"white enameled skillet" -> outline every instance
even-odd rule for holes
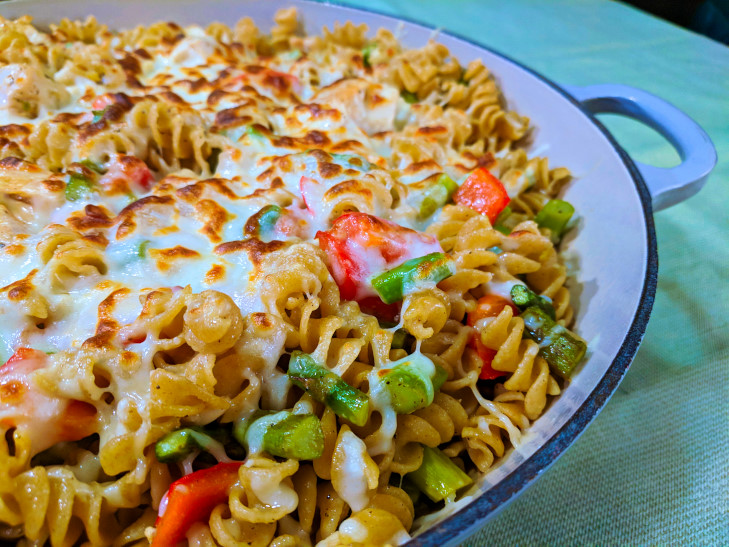
[[[562,88],[505,56],[450,34],[446,29],[435,36],[463,63],[479,57],[498,79],[511,108],[529,117],[535,129],[531,150],[549,157],[551,166],[567,166],[576,178],[562,196],[576,207],[581,221],[562,246],[574,274],[571,284],[576,313],[575,330],[590,343],[588,356],[560,397],[532,427],[524,442],[479,481],[470,496],[423,520],[410,545],[454,545],[484,523],[546,469],[578,437],[605,404],[624,375],[642,340],[654,299],[658,266],[652,211],[673,205],[697,193],[717,160],[714,148],[706,133],[687,116],[668,103],[641,90],[618,85],[600,85],[583,88]],[[30,13],[41,27],[65,17],[82,19],[91,14],[114,29],[167,20],[185,24],[221,21],[232,25],[242,16],[249,15],[264,29],[270,28],[276,9],[293,5],[299,9],[308,32],[319,32],[322,26],[348,20],[367,24],[372,32],[381,26],[397,32],[406,47],[422,46],[434,33],[432,28],[370,12],[334,5],[300,1],[181,0],[105,2],[100,0],[13,0],[0,4],[0,14],[8,18]],[[634,163],[592,114],[607,111],[632,117],[660,131],[676,148],[683,162],[677,167],[664,169]]]

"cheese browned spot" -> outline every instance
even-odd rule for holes
[[[276,252],[286,246],[285,242],[276,240],[266,243],[261,241],[257,238],[252,238],[242,241],[232,241],[221,244],[215,247],[214,252],[219,255],[224,256],[231,253],[236,253],[244,251],[248,254],[250,260],[255,266],[259,266],[266,255]]]
[[[98,319],[95,332],[95,335],[101,335],[105,333],[116,333],[120,327],[119,323],[113,318],[113,313],[119,301],[120,301],[129,295],[131,291],[126,288],[115,290],[101,302],[98,307]]]
[[[122,239],[133,233],[137,225],[136,221],[136,217],[138,213],[146,208],[153,208],[156,206],[168,206],[173,204],[174,200],[168,196],[158,196],[150,195],[135,201],[124,208],[118,215],[116,220],[119,224],[116,236],[117,239]]]
[[[229,216],[225,208],[219,205],[215,201],[209,200],[201,200],[195,206],[198,217],[204,224],[200,231],[209,238],[211,242],[218,243],[221,239],[220,232]]]
[[[67,220],[68,224],[78,231],[83,231],[96,228],[108,228],[114,224],[114,219],[112,214],[103,206],[89,204],[84,207],[83,212],[74,212]]]
[[[205,282],[208,284],[213,284],[218,282],[222,280],[225,276],[225,267],[219,264],[214,264],[208,271],[205,275]]]
[[[200,257],[200,253],[196,251],[180,245],[178,245],[172,248],[162,249],[149,249],[150,256],[156,260],[157,267],[160,271],[165,272],[175,267],[174,262],[187,259],[192,259]]]
[[[371,199],[373,195],[371,190],[363,186],[359,180],[346,180],[331,187],[324,195],[325,200],[330,200],[335,199],[342,194],[357,194],[365,197]]]
[[[32,281],[39,270],[35,269],[29,272],[25,277],[12,283],[5,287],[0,288],[0,292],[4,292],[7,291],[8,299],[12,301],[19,301],[24,299],[33,291],[34,287]]]

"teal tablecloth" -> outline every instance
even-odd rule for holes
[[[603,0],[515,1],[483,0],[416,1],[396,0],[350,1],[346,3],[412,19],[459,33],[507,54],[557,82],[569,84],[621,83],[639,87],[665,98],[699,122],[714,140],[720,160],[700,195],[655,216],[659,247],[660,271],[655,305],[642,347],[618,391],[582,437],[531,487],[464,545],[668,545],[729,545],[729,48],[620,4]],[[633,122],[610,117],[605,122],[635,159],[666,167],[678,161],[676,154],[662,138]]]

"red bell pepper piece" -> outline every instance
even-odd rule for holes
[[[443,251],[435,236],[403,227],[393,222],[360,212],[349,212],[339,217],[328,231],[319,231],[316,235],[320,245],[327,255],[331,272],[339,288],[342,299],[362,302],[369,297],[379,297],[368,280],[373,276],[393,268],[410,259],[424,256],[431,253]]]
[[[456,192],[453,197],[455,203],[471,208],[488,217],[493,226],[498,216],[509,203],[510,199],[503,184],[485,168],[479,168],[474,170]]]
[[[238,479],[238,470],[243,462],[231,462],[229,463],[220,463],[210,468],[197,471],[183,477],[172,483],[160,504],[158,518],[155,524],[156,530],[152,543],[152,547],[171,547],[182,541],[190,527],[195,523],[207,519],[216,506],[227,501],[230,489]]]
[[[144,161],[133,156],[119,154],[109,166],[107,171],[101,178],[99,183],[111,193],[146,193],[154,183],[155,179],[153,174]]]
[[[323,196],[327,189],[319,182],[307,176],[302,176],[299,183],[300,194],[307,210],[313,215],[317,215],[316,205],[319,204],[319,205],[323,204]]]
[[[510,301],[500,296],[493,294],[488,294],[478,300],[476,309],[468,314],[467,323],[470,326],[474,326],[478,320],[488,317],[497,317],[506,306],[512,307],[515,315],[520,313],[517,307]],[[506,372],[494,370],[491,365],[497,351],[487,347],[482,343],[478,333],[474,333],[469,342],[469,346],[476,350],[479,357],[483,362],[479,378],[489,380],[498,378],[507,374]]]
[[[40,452],[59,442],[80,440],[96,431],[96,407],[85,402],[50,395],[40,390],[32,380],[32,373],[48,365],[48,357],[44,352],[29,348],[19,348],[4,365],[0,366],[0,430],[15,427],[25,430],[31,441],[31,450],[33,454]]]
[[[373,316],[382,321],[393,323],[398,323],[401,306],[400,302],[390,304],[386,304],[381,300],[379,296],[374,297],[367,297],[359,301],[359,305],[362,312]]]

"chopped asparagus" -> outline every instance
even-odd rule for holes
[[[511,288],[510,295],[513,303],[522,311],[530,307],[538,307],[548,315],[552,319],[556,319],[555,310],[551,302],[545,298],[536,294],[525,285],[517,284]]]
[[[263,438],[263,450],[274,456],[304,460],[316,459],[322,456],[324,445],[324,436],[319,418],[312,414],[291,414],[282,420],[270,426]]]
[[[294,384],[304,389],[316,400],[325,404],[334,411],[337,415],[350,421],[356,425],[361,426],[366,423],[369,415],[369,400],[366,394],[348,384],[339,376],[320,365],[309,355],[297,350],[292,353],[287,374]]]
[[[96,163],[90,160],[86,159],[79,162],[79,163],[84,166],[98,174],[104,174],[105,170],[100,166]]]
[[[438,391],[448,379],[448,375],[447,370],[437,364],[435,367],[436,371],[434,376],[432,380],[433,386],[434,391]]]
[[[288,411],[279,412],[259,412],[246,419],[240,420],[235,424],[233,435],[251,454],[264,451],[273,456],[301,460],[308,460],[320,457],[323,453],[324,441],[323,433],[319,419],[314,414],[294,414]]]
[[[195,451],[205,450],[215,442],[210,436],[198,429],[194,428],[184,428],[169,433],[160,439],[155,445],[155,454],[159,462],[167,463],[180,461]]]
[[[511,229],[503,224],[512,213],[512,208],[508,204],[501,212],[496,219],[494,223],[494,229],[508,236],[511,232]]]
[[[418,283],[425,282],[437,283],[456,273],[456,268],[454,260],[442,253],[431,253],[422,257],[409,260],[397,267],[374,277],[371,281],[372,286],[378,293],[384,303],[389,304],[402,300],[406,293],[417,287]]]
[[[94,186],[93,182],[84,176],[76,173],[71,173],[65,187],[65,196],[68,201],[77,201],[91,192]]]
[[[438,210],[448,203],[453,195],[458,189],[457,183],[444,173],[439,176],[436,182],[427,188],[424,192],[424,198],[420,205],[418,216],[418,220],[425,220]]]
[[[406,330],[401,328],[397,330],[393,333],[393,338],[391,346],[392,349],[403,349],[414,341],[414,337],[407,332]]]
[[[525,329],[529,336],[539,344],[540,348],[539,353],[547,362],[552,370],[567,379],[584,356],[587,348],[585,342],[577,338],[572,332],[558,324],[546,313],[541,308],[534,306],[526,309],[521,315],[524,321]]]
[[[376,43],[370,43],[365,46],[362,50],[363,64],[365,68],[371,68],[371,61],[370,59],[373,52],[377,47]]]
[[[410,473],[406,476],[413,484],[433,501],[437,502],[447,498],[453,498],[458,490],[472,483],[471,478],[438,449],[423,446],[423,460],[421,466],[415,471]]]
[[[152,242],[149,240],[144,240],[139,244],[137,252],[137,257],[142,259],[146,257],[149,246]]]
[[[552,199],[541,209],[534,219],[541,228],[546,228],[550,230],[552,241],[556,243],[560,241],[569,221],[572,217],[575,211],[574,207],[568,202],[557,199]]]
[[[437,376],[440,386],[442,386],[442,374],[430,359],[419,353],[415,353],[398,361],[394,362],[392,367],[378,371],[380,385],[389,393],[390,404],[397,414],[407,414],[430,405],[433,401],[435,391],[434,380]]]
[[[415,103],[419,100],[418,99],[416,94],[408,91],[407,90],[403,90],[400,94],[403,99],[408,103],[411,104]]]

